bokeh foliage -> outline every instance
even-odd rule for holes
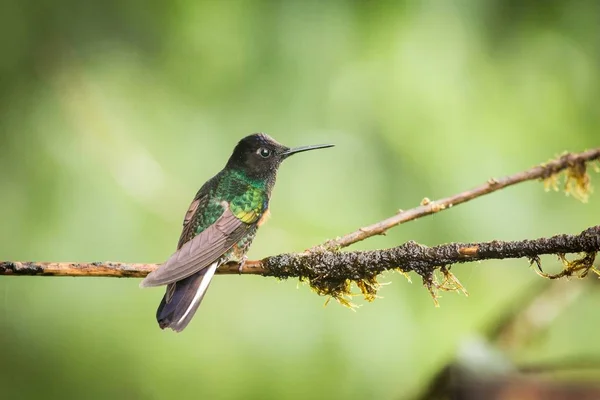
[[[199,186],[222,167],[237,140],[250,132],[265,131],[287,145],[336,142],[336,149],[299,155],[283,164],[271,206],[273,218],[258,234],[250,258],[303,249],[418,204],[423,197],[436,198],[467,189],[490,178],[521,170],[561,153],[598,146],[600,83],[600,3],[593,0],[575,2],[498,0],[397,2],[349,1],[196,1],[146,2],[135,0],[97,2],[6,0],[0,6],[0,259],[26,260],[162,262],[175,248],[184,212]],[[402,276],[390,274],[380,299],[353,312],[313,295],[306,286],[257,277],[217,277],[191,326],[180,336],[159,330],[153,316],[162,290],[139,290],[135,279],[0,278],[0,390],[2,398],[221,398],[225,399],[336,398],[405,399],[415,395],[453,354],[460,340],[483,330],[516,305],[514,299],[541,283],[523,260],[459,266],[454,271],[472,297],[446,294],[437,310],[419,282],[408,284]],[[448,241],[505,240],[578,232],[597,223],[600,207],[597,193],[586,205],[560,194],[545,194],[541,184],[528,183],[406,225],[355,247],[364,248],[388,247],[410,240],[432,245]],[[600,328],[592,294],[522,353],[533,360],[568,354],[600,354],[600,343],[589,340]],[[559,264],[548,257],[544,265],[551,269]]]

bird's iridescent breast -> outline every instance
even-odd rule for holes
[[[246,190],[239,195],[231,199],[229,206],[232,213],[243,222],[252,226],[246,235],[237,243],[233,247],[230,251],[226,253],[224,257],[229,261],[241,261],[245,255],[255,236],[259,225],[263,218],[268,212],[268,201],[269,203],[268,193],[260,186],[247,183]]]
[[[230,208],[233,214],[242,221],[249,224],[257,223],[265,212],[267,212],[268,206],[268,199],[267,195],[263,189],[250,185],[249,185],[246,191],[242,194],[232,199],[230,204]]]

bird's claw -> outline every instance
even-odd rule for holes
[[[239,274],[242,274],[243,270],[243,268],[247,259],[247,257],[245,254],[239,264],[238,270]]]

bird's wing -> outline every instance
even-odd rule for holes
[[[194,219],[198,210],[205,208],[210,196],[206,194],[201,196],[197,195],[192,202],[189,207],[184,218],[182,232],[178,244],[177,249],[179,249],[189,240],[194,236],[194,232],[195,227],[193,223],[189,223]]]
[[[252,226],[244,221],[238,216],[234,215],[227,204],[222,215],[210,226],[190,240],[186,241],[170,258],[155,271],[149,274],[141,283],[140,287],[159,286],[175,282],[190,276],[215,262],[227,251],[240,241]]]

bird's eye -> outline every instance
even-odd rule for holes
[[[257,152],[261,157],[266,158],[270,157],[272,153],[271,150],[267,149],[268,148],[260,147]]]

